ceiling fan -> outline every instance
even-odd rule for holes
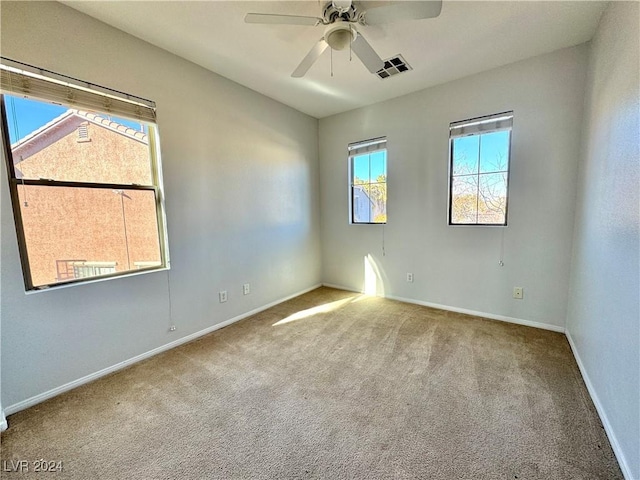
[[[324,25],[325,29],[323,36],[313,47],[294,71],[291,76],[296,78],[303,77],[309,69],[328,47],[334,50],[344,50],[348,45],[370,72],[375,73],[385,65],[383,61],[358,30],[359,26],[378,25],[404,20],[413,20],[437,17],[441,13],[442,0],[416,1],[406,1],[393,3],[365,10],[350,0],[333,0],[325,4],[322,17],[303,16],[280,14],[248,13],[245,17],[245,23],[274,24],[312,26]]]

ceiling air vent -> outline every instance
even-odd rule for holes
[[[384,61],[384,67],[376,72],[376,75],[383,79],[411,70],[412,68],[405,60],[402,56],[399,54]]]

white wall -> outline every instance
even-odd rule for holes
[[[363,288],[364,257],[370,254],[380,271],[379,294],[479,312],[499,318],[507,317],[525,322],[537,322],[562,331],[565,322],[577,171],[587,52],[586,44],[513,64],[368,107],[320,120],[321,222],[324,282],[358,290]],[[500,112],[514,110],[508,227],[447,227],[448,163],[448,127],[450,122]],[[377,225],[348,225],[348,194],[347,143],[384,135],[388,138],[388,224],[384,227]],[[514,300],[511,293],[514,286],[524,287],[524,300]],[[504,267],[499,266],[503,234],[504,238]],[[406,283],[406,272],[414,273],[415,283]],[[383,235],[386,255],[382,251]]]
[[[317,120],[285,106],[62,5],[57,3],[1,2],[1,55],[157,101],[161,143],[172,270],[25,295],[9,198],[5,165],[1,166],[0,190],[1,208],[2,405],[7,409],[42,393],[320,283],[318,156]],[[230,301],[219,305],[216,292],[227,289]],[[252,293],[246,297],[241,294],[243,282],[251,282]],[[171,313],[169,307],[167,278],[171,289]],[[177,326],[177,332],[167,332],[172,323]]]
[[[637,2],[612,2],[604,14],[592,43],[589,61],[582,154],[580,168],[567,329],[585,378],[627,479],[640,479],[640,243],[640,217],[639,213],[640,167],[640,80],[639,76],[640,40],[639,28],[640,6]]]

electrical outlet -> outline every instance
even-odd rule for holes
[[[414,279],[414,277],[413,273],[407,273],[406,281],[412,283],[413,283]]]
[[[513,298],[516,299],[523,299],[523,288],[521,287],[514,287],[513,290]]]
[[[247,283],[243,285],[243,294],[246,295],[250,294],[250,285],[251,284]]]
[[[176,327],[175,325],[171,325],[169,328],[170,333],[171,332],[176,331]]]
[[[228,302],[227,301],[227,291],[220,291],[219,294],[219,299],[220,303]]]

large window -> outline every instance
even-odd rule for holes
[[[351,204],[351,223],[356,224],[385,224],[387,220],[387,161],[386,138],[378,138],[371,140],[351,144],[347,147],[349,151]]]
[[[26,290],[36,290],[57,285],[168,267],[163,202],[154,106],[152,102],[87,84],[2,58],[0,103],[3,141]]]
[[[513,115],[512,111],[499,114],[450,124],[450,164],[449,225],[490,225],[505,226],[507,222],[508,183],[510,155],[510,143]]]

